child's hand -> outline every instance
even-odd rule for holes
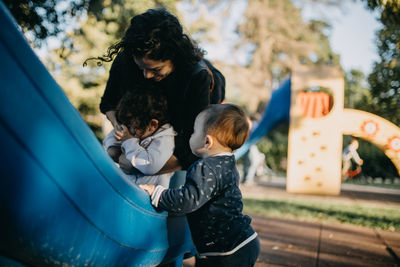
[[[117,131],[115,131],[114,136],[117,140],[122,141],[124,141],[130,138],[133,138],[132,134],[130,133],[128,129],[125,125],[121,125],[121,130]]]
[[[143,189],[151,196],[153,195],[155,188],[155,186],[153,185],[143,184],[145,185],[138,185]]]

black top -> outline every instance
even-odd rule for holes
[[[207,70],[201,62],[194,65],[183,68],[178,67],[168,76],[159,82],[153,82],[144,78],[143,73],[138,67],[131,56],[122,51],[115,59],[111,67],[110,73],[106,88],[100,104],[100,109],[102,113],[115,109],[119,101],[127,90],[135,91],[139,84],[151,83],[155,86],[162,88],[167,98],[169,113],[172,125],[178,134],[175,139],[175,149],[174,154],[178,159],[183,169],[187,169],[189,165],[198,159],[191,152],[189,145],[189,140],[193,130],[194,121],[196,117],[204,108],[210,104],[210,87],[212,79]],[[211,68],[213,72],[217,71],[221,76],[225,85],[224,77],[206,61],[207,65]],[[213,79],[221,79],[219,76]]]
[[[252,235],[254,231],[250,225],[251,218],[241,212],[243,207],[241,191],[238,186],[239,176],[235,163],[235,159],[233,155],[231,156],[216,156],[198,160],[189,168],[186,179],[185,185],[180,189],[168,189],[162,192],[157,205],[161,209],[180,214],[187,214],[188,222],[196,249],[199,253],[216,252],[227,252],[232,250]]]

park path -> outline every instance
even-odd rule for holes
[[[400,232],[392,232],[342,224],[313,223],[282,219],[261,217],[252,215],[252,225],[259,234],[261,246],[261,252],[256,265],[257,267],[269,266],[378,266],[400,266]],[[379,206],[400,208],[400,190],[389,189],[343,184],[340,196],[327,196],[292,194],[286,192],[283,179],[271,179],[252,186],[242,186],[241,189],[244,197],[263,198],[267,197],[278,198],[294,198],[313,201],[342,203],[342,204],[380,207]]]
[[[307,267],[340,266],[369,266],[373,267],[390,266],[400,266],[400,232],[393,232],[336,223],[315,223],[275,218],[266,218],[251,214],[252,220],[252,225],[259,235],[261,247],[260,255],[255,267],[278,266],[303,266]],[[257,185],[240,187],[244,198],[250,198],[299,199],[304,200],[376,207],[385,207],[400,208],[400,190],[387,189],[374,187],[360,186],[349,184],[343,184],[340,196],[324,196],[286,193],[285,188],[285,180],[281,178],[263,179]],[[194,259],[184,261],[184,267],[194,266]]]
[[[270,266],[367,266],[375,267],[380,266],[400,266],[398,255],[400,255],[400,232],[391,232],[379,230],[374,230],[369,228],[338,224],[332,225],[317,223],[302,222],[272,218],[265,218],[252,216],[253,220],[252,225],[259,235],[261,246],[261,252],[257,262],[256,267]]]

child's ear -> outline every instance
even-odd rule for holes
[[[150,122],[149,126],[149,130],[153,131],[157,130],[157,129],[159,125],[159,123],[157,119],[152,119]]]
[[[203,146],[207,149],[211,149],[213,147],[214,143],[214,138],[210,135],[206,135],[205,146]]]

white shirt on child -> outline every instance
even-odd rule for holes
[[[134,167],[144,174],[144,176],[140,175],[128,175],[131,179],[135,179],[136,184],[158,184],[157,180],[163,180],[163,184],[165,187],[165,181],[169,180],[173,173],[171,173],[160,175],[155,175],[165,164],[172,155],[174,150],[174,138],[176,133],[170,124],[164,124],[152,135],[140,140],[137,138],[130,138],[122,142],[116,139],[114,135],[115,130],[112,130],[106,137],[103,142],[106,152],[110,146],[120,146],[126,158],[132,165]]]

